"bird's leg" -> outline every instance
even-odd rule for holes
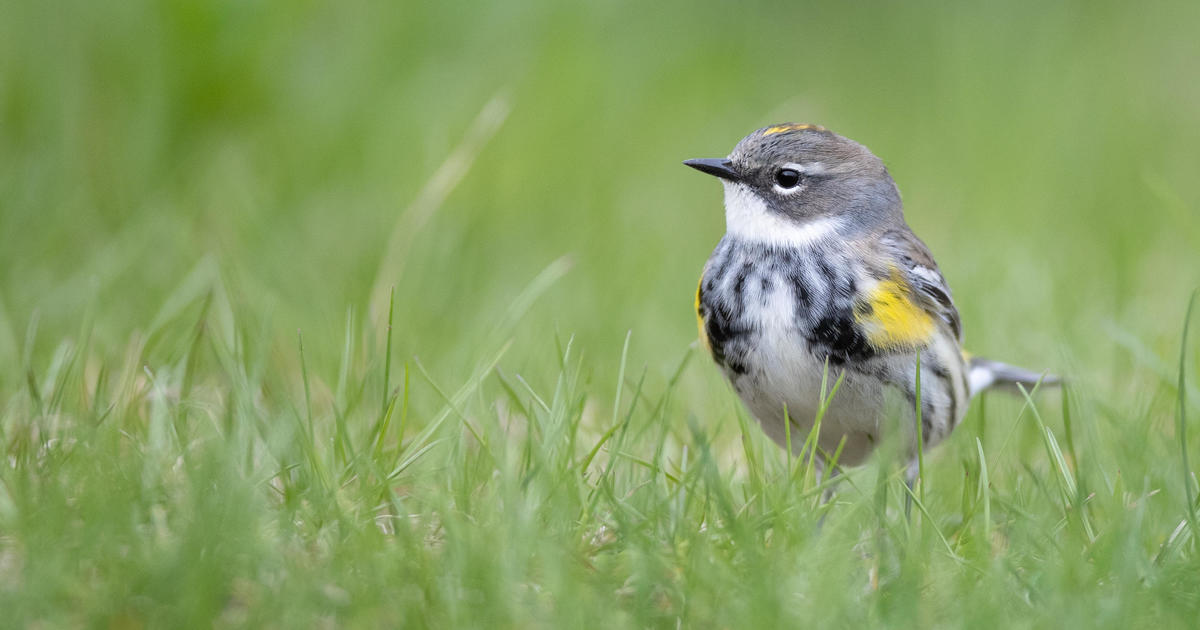
[[[827,473],[829,483],[823,491],[820,506],[822,513],[818,520],[817,525],[818,531],[822,529],[834,493],[833,491],[836,477],[840,476],[840,471],[839,467],[826,465],[821,459],[821,465],[817,475],[818,483],[825,480]]]
[[[834,488],[836,484],[836,479],[840,474],[840,469],[836,467],[830,466],[828,469],[828,477],[829,483],[822,493],[822,505],[829,503],[832,499]],[[823,481],[826,475],[822,474],[819,478]]]

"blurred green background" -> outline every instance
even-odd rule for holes
[[[850,628],[870,621],[917,627],[1004,624],[1039,614],[1042,625],[1130,627],[1141,621],[1195,623],[1198,535],[1187,533],[1182,455],[1200,443],[1176,434],[1180,336],[1188,295],[1200,282],[1200,2],[800,3],[736,2],[413,2],[0,0],[0,576],[0,605],[14,620],[59,625],[327,625],[531,626],[787,626],[831,610]],[[886,162],[903,193],[908,221],[934,252],[953,288],[972,351],[1069,377],[1072,397],[1041,396],[1045,425],[1012,398],[990,397],[931,458],[930,512],[909,520],[886,464],[854,473],[830,505],[775,447],[739,438],[736,401],[709,360],[696,353],[692,298],[699,269],[725,229],[719,185],[679,164],[684,158],[724,156],[745,133],[781,120],[818,123],[866,144]],[[387,288],[395,286],[391,354],[386,354]],[[1196,374],[1195,343],[1181,362]],[[1193,375],[1187,409],[1200,409]],[[487,364],[511,340],[496,372]]]
[[[131,333],[146,327],[170,294],[206,256],[218,265],[237,312],[262,317],[270,337],[290,348],[295,328],[304,329],[318,366],[335,363],[348,307],[364,310],[398,219],[458,143],[483,105],[500,94],[512,112],[413,242],[396,285],[397,356],[419,355],[444,375],[474,363],[497,318],[541,269],[566,254],[574,267],[524,318],[511,361],[544,360],[548,328],[577,334],[599,368],[615,364],[625,331],[633,329],[635,355],[665,373],[696,334],[689,306],[696,275],[724,228],[719,186],[679,165],[687,157],[724,155],[745,132],[785,119],[818,123],[865,143],[885,160],[902,189],[911,226],[929,243],[952,284],[973,350],[1112,384],[1124,383],[1125,354],[1110,341],[1116,328],[1166,353],[1179,326],[1187,290],[1200,282],[1200,153],[1200,6],[1195,3],[728,3],[431,3],[189,2],[5,2],[0,30],[0,362],[9,385],[34,312],[41,321],[34,355],[46,355],[59,337],[77,334],[85,310],[92,307],[98,347],[118,354]]]

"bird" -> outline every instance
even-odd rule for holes
[[[899,189],[882,161],[865,146],[815,124],[783,123],[760,128],[743,138],[726,158],[687,159],[684,164],[721,180],[727,229],[705,264],[694,296],[700,340],[766,436],[798,453],[820,415],[816,460],[819,466],[835,456],[838,467],[860,465],[877,449],[892,425],[905,428],[902,452],[907,455],[910,487],[919,449],[936,446],[962,421],[972,397],[989,388],[1058,384],[1058,377],[967,354],[963,349],[963,326],[949,286],[927,246],[906,224]]]

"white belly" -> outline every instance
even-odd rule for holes
[[[825,452],[833,454],[843,439],[846,439],[838,462],[850,465],[858,464],[868,456],[880,438],[880,420],[888,404],[888,385],[875,377],[847,370],[832,365],[827,368],[809,349],[804,339],[794,334],[767,337],[783,341],[772,344],[758,344],[746,361],[752,368],[744,375],[730,375],[736,391],[768,436],[782,446],[787,446],[789,432],[784,413],[790,421],[790,439],[793,451],[798,452],[813,428],[823,400],[828,400],[828,407],[822,416],[818,443]],[[842,381],[833,392],[840,375]],[[825,381],[824,394],[822,390],[823,376]]]
[[[916,379],[916,355],[907,353],[879,356],[847,369],[833,361],[827,366],[796,328],[789,309],[781,301],[757,312],[758,333],[744,359],[747,369],[744,374],[726,373],[738,394],[768,436],[785,448],[789,440],[787,417],[790,421],[790,441],[794,452],[798,452],[813,428],[823,401],[829,401],[822,416],[818,444],[824,452],[832,455],[845,439],[838,463],[854,466],[866,459],[882,439],[886,427],[898,427],[911,452],[915,456],[916,433],[915,408],[901,390],[914,391]],[[949,418],[950,396],[926,364],[922,369],[921,386],[926,428],[924,438],[929,446],[941,440],[958,420]],[[956,350],[935,344],[924,351],[930,359]]]

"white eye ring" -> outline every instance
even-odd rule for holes
[[[775,173],[774,177],[775,183],[774,188],[777,193],[784,195],[792,195],[806,188],[804,182],[805,176],[818,175],[824,172],[823,164],[817,162],[809,164],[785,163]],[[794,175],[795,183],[786,186],[791,180]]]

